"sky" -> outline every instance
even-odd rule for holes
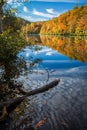
[[[23,2],[23,0],[7,0],[7,3],[13,7],[18,8],[18,13],[16,13],[17,16],[29,21],[34,22],[39,21],[43,21],[51,19],[58,16],[63,13],[69,10],[73,9],[73,8],[77,3],[78,5],[79,6],[87,4],[87,0],[30,0],[26,2]]]

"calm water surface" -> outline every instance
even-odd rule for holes
[[[16,83],[22,83],[24,88],[28,91],[29,91],[38,87],[40,87],[44,84],[46,84],[53,80],[60,77],[60,81],[59,85],[52,89],[47,92],[30,97],[24,102],[20,106],[18,109],[18,113],[17,110],[12,114],[13,120],[9,121],[10,123],[10,128],[7,129],[24,130],[87,130],[87,38],[81,38],[73,37],[75,38],[70,38],[51,36],[43,36],[39,37],[30,36],[32,37],[27,37],[26,39],[29,43],[33,43],[33,47],[28,45],[21,50],[17,55],[18,59],[22,59],[22,63],[24,61],[26,67],[23,68],[23,63],[21,68],[18,63],[19,63],[17,59],[15,62],[15,66],[20,73],[17,71],[12,72],[11,74],[16,72],[18,73],[11,77],[8,78]],[[3,74],[6,69],[1,68],[2,71],[0,72],[1,76],[1,79]],[[40,125],[38,125],[38,121],[42,121]]]

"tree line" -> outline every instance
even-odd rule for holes
[[[68,11],[63,14],[62,14],[58,17],[54,18],[51,20],[46,21],[42,22],[34,22],[30,24],[26,24],[28,25],[22,27],[22,31],[25,33],[32,34],[37,34],[41,33],[39,34],[59,35],[87,35],[87,5],[84,5],[80,7],[77,6],[79,5],[75,5],[75,7],[71,10]]]

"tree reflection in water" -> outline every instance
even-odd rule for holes
[[[50,47],[55,50],[67,56],[71,59],[75,59],[80,61],[83,62],[87,62],[87,37],[63,37],[51,36],[47,36],[41,35],[42,45],[44,45]]]

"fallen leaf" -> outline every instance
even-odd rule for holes
[[[43,125],[44,125],[44,124],[46,120],[46,118],[45,118],[41,120],[35,125],[35,128],[37,128]]]
[[[18,107],[13,111],[17,112],[21,111],[20,110]]]

